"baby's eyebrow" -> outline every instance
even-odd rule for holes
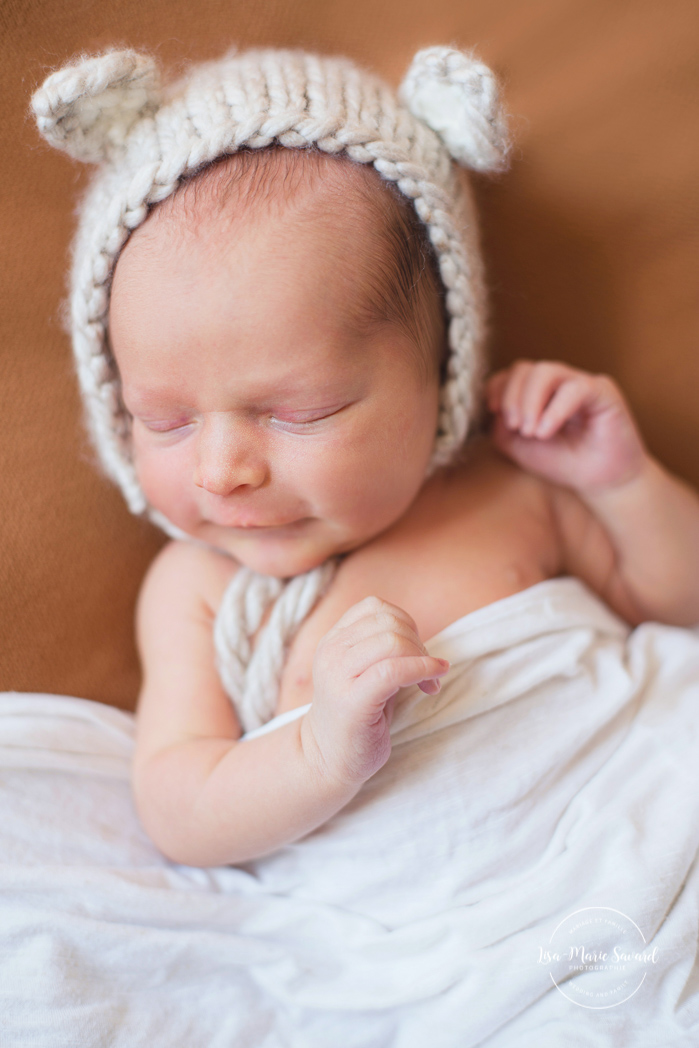
[[[140,413],[149,411],[163,406],[163,399],[161,394],[157,394],[153,395],[150,391],[143,391],[122,385],[121,388],[121,398],[127,408],[132,412]]]
[[[133,386],[121,386],[121,399],[128,413],[136,417],[152,418],[163,417],[171,418],[191,412],[192,406],[185,403],[174,391],[146,389]]]

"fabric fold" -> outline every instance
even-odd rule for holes
[[[650,622],[632,631],[576,579],[553,579],[465,616],[428,641],[427,648],[453,663],[438,696],[406,688],[397,701],[391,759],[333,819],[306,837],[254,863],[202,870],[171,864],[150,844],[135,815],[128,778],[134,718],[80,698],[0,695],[0,1015],[0,1042],[20,1046],[105,1045],[128,1048],[189,1044],[324,1048],[330,1043],[392,1048],[502,1048],[533,1043],[695,1045],[699,1039],[699,862],[699,635]],[[629,999],[605,1010],[576,1006],[574,995],[604,976],[540,958],[569,915],[597,909],[638,930],[656,957]],[[598,941],[610,951],[619,939],[613,920]]]

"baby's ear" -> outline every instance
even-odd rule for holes
[[[160,87],[158,71],[153,58],[129,50],[112,50],[94,57],[83,57],[50,75],[32,97],[31,104],[40,133],[53,146],[82,161],[97,163],[121,148],[132,125],[147,112],[155,112],[160,102]]]
[[[399,91],[401,99],[413,114],[438,134],[454,159],[464,166],[477,171],[495,171],[505,168],[510,145],[505,116],[500,103],[497,81],[491,71],[471,54],[447,47],[432,47],[417,52]]]

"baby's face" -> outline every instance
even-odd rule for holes
[[[361,215],[318,213],[292,225],[267,209],[226,222],[218,215],[203,215],[192,233],[174,210],[163,220],[156,211],[130,239],[116,267],[110,309],[110,335],[122,382],[123,400],[132,417],[133,457],[147,502],[185,532],[226,552],[254,570],[283,577],[306,572],[332,555],[356,548],[400,518],[421,487],[432,450],[438,415],[438,378],[425,379],[407,335],[393,324],[364,329],[355,321],[367,288],[358,264],[366,234]]]

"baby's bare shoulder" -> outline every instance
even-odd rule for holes
[[[433,527],[451,535],[456,546],[463,547],[463,537],[466,531],[484,542],[488,536],[511,544],[513,532],[521,535],[526,542],[534,541],[543,531],[549,538],[553,523],[551,504],[551,485],[530,473],[525,472],[498,452],[488,440],[484,438],[476,442],[456,465],[437,476],[424,488],[419,497],[415,519],[427,537]]]
[[[139,600],[139,612],[152,608],[156,610],[164,605],[172,607],[173,603],[180,607],[188,601],[199,601],[214,614],[220,603],[224,591],[239,566],[234,559],[209,547],[194,543],[174,541],[166,544],[152,562],[144,579]]]

